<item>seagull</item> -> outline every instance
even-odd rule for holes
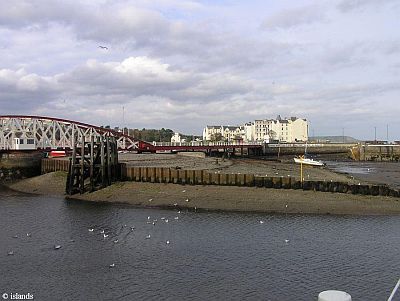
[[[155,224],[154,220],[152,224],[155,225],[156,223]]]
[[[103,234],[103,237],[104,239],[108,237],[109,235],[107,234]]]
[[[56,250],[60,249],[62,247],[59,245],[55,245],[54,248]]]
[[[27,233],[26,235],[27,237],[31,237],[31,233]]]
[[[106,232],[103,230],[101,230],[100,233],[103,234]]]
[[[167,219],[164,221],[167,223],[170,221]]]
[[[93,228],[89,228],[88,230],[89,232],[93,232],[95,230]]]
[[[182,212],[180,210],[176,213],[180,214]]]
[[[286,244],[287,243],[289,242],[289,239],[286,239],[284,240]]]
[[[287,205],[286,203],[285,208],[288,208],[288,204]]]
[[[264,224],[264,221],[260,220],[262,221],[259,221],[260,224]]]
[[[150,233],[149,235],[146,236],[146,239],[150,239],[151,237]]]
[[[173,218],[176,220],[178,220],[180,218],[177,216]]]
[[[168,239],[166,242],[167,245],[171,243],[170,242]]]
[[[154,200],[151,198],[147,201],[152,202]]]
[[[70,239],[70,242],[75,242],[75,240],[74,239]]]
[[[150,216],[148,216],[147,219],[150,220]]]
[[[18,235],[14,235],[13,238],[18,238]]]
[[[6,254],[9,256],[15,255],[14,254],[14,252],[12,251],[10,251]]]
[[[185,193],[186,191],[187,190],[183,190],[182,193]]]
[[[115,242],[113,243],[118,243],[119,240],[117,239],[113,241]]]
[[[161,220],[165,220],[165,217],[161,217]]]
[[[131,231],[132,231],[136,228],[133,226],[130,227]]]
[[[102,49],[108,50],[108,47],[100,45],[98,47]]]
[[[189,202],[189,199],[188,198],[184,201]]]
[[[111,268],[115,267],[115,264],[113,263],[108,266]]]
[[[176,203],[174,203],[175,208],[178,204]]]

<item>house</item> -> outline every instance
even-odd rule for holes
[[[171,138],[171,143],[179,143],[184,142],[179,133],[175,132],[173,136]]]

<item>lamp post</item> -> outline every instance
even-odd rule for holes
[[[342,138],[344,144],[345,142],[344,130],[344,126],[342,129]]]

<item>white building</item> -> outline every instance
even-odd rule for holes
[[[35,139],[31,138],[14,138],[13,148],[16,150],[32,150],[36,149]]]
[[[248,142],[253,141],[255,141],[255,123],[253,122],[247,122],[249,123],[245,123],[243,127],[244,129],[244,141]]]
[[[203,141],[212,141],[221,140],[223,136],[223,126],[206,126],[203,130]]]
[[[282,142],[287,142],[308,141],[308,124],[307,120],[295,117],[285,118],[283,119],[278,115],[277,119],[273,120],[274,119],[255,120],[255,140],[257,141],[278,140]]]
[[[308,140],[308,120],[295,117],[286,118],[282,119],[279,115],[276,119],[268,119],[256,120],[253,122],[248,122],[241,126],[207,126],[203,131],[203,141],[243,141],[245,142],[260,141],[268,143],[272,140],[278,140],[282,142],[294,142],[301,141],[303,142]]]
[[[225,142],[226,141],[234,141],[236,142],[245,140],[244,139],[244,127],[242,126],[225,126],[224,129],[223,134]]]
[[[175,132],[173,136],[171,138],[171,143],[179,143],[183,142],[179,133]]]
[[[244,128],[243,126],[206,126],[203,131],[203,141],[243,141],[245,133]]]

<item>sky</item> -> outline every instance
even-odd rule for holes
[[[0,114],[16,114],[48,116],[69,119],[96,125],[126,126],[133,128],[169,128],[185,134],[200,134],[206,125],[237,125],[257,119],[271,119],[277,116],[306,118],[310,123],[310,135],[346,135],[361,139],[374,139],[376,129],[378,139],[400,140],[400,0],[320,0],[316,1],[296,0],[223,0],[219,1],[173,0],[104,0],[96,1],[16,0],[0,2]]]

